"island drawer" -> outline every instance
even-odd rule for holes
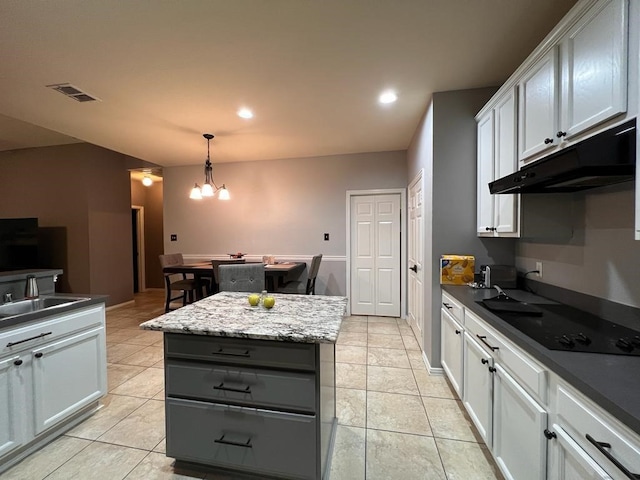
[[[251,406],[282,409],[314,413],[316,409],[315,402],[315,375],[311,373],[278,371],[266,369],[254,369],[247,367],[228,366],[199,362],[188,362],[177,360],[168,360],[165,366],[167,396],[173,396],[216,401],[220,403],[231,403]]]
[[[310,479],[317,478],[316,471],[316,417],[312,415],[302,415],[267,411],[178,399],[166,399],[167,429],[166,455],[176,459],[273,475],[281,478]]]
[[[218,363],[259,366],[264,367],[315,370],[316,360],[315,344],[258,340],[184,334],[165,333],[165,353],[168,358],[175,358],[211,361]]]

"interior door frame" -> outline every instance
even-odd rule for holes
[[[138,265],[138,288],[139,292],[144,292],[146,289],[145,251],[144,246],[145,245],[144,232],[144,206],[132,205],[131,209],[136,211],[136,224],[138,259],[137,261]]]
[[[397,188],[393,189],[350,190],[346,191],[346,289],[347,297],[350,297],[351,281],[351,198],[357,196],[367,196],[391,194],[400,194],[400,231],[401,235],[400,246],[400,312],[401,318],[406,319],[406,280],[407,244],[407,238],[406,234],[407,230],[406,199],[406,188]],[[351,315],[351,304],[349,300],[347,303],[347,315]]]

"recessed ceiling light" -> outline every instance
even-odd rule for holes
[[[397,95],[395,92],[391,91],[384,91],[379,97],[379,102],[383,104],[389,104],[395,102],[397,99]]]
[[[237,113],[239,117],[246,119],[250,119],[254,116],[252,111],[247,108],[241,108]]]

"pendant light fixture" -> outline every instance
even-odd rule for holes
[[[203,136],[207,141],[207,158],[205,164],[205,180],[203,186],[201,187],[196,183],[191,192],[190,198],[199,200],[205,197],[214,197],[218,192],[218,198],[221,200],[230,200],[230,195],[224,183],[221,187],[217,186],[213,180],[212,171],[212,165],[210,159],[210,140],[214,138],[213,134],[204,133]]]

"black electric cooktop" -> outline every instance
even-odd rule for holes
[[[547,348],[554,350],[640,356],[640,332],[611,322],[584,311],[562,304],[535,304],[536,308],[543,313],[537,312],[535,316],[520,313],[491,311],[497,316]],[[487,308],[480,300],[479,304]]]

